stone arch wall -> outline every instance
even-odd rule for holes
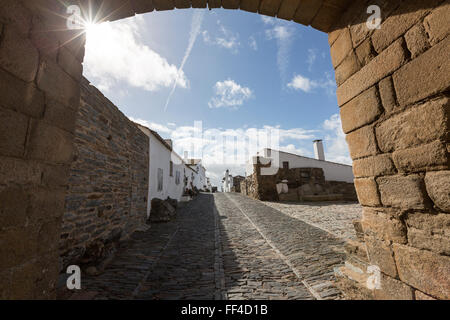
[[[437,0],[352,1],[346,0],[83,0],[76,1],[36,0],[32,1],[0,0],[0,298],[53,298],[58,270],[58,242],[69,166],[72,160],[72,145],[75,117],[79,101],[85,38],[76,31],[66,30],[65,5],[78,4],[100,19],[115,20],[150,11],[192,7],[240,9],[295,21],[328,33],[333,65],[336,71],[338,102],[354,166],[359,200],[364,207],[361,242],[349,245],[349,261],[358,266],[352,270],[342,270],[344,287],[348,292],[365,291],[364,284],[350,273],[369,265],[378,265],[382,273],[382,289],[364,293],[370,298],[433,298],[448,299],[450,295],[450,256],[449,232],[450,218],[449,132],[450,120],[449,89],[450,85],[449,28],[449,1]],[[383,15],[382,29],[370,30],[365,26],[368,4],[380,5]]]
[[[450,110],[449,95],[450,77],[449,28],[444,24],[450,16],[450,1],[423,1],[377,1],[385,15],[380,30],[370,30],[364,26],[364,4],[354,5],[343,16],[329,36],[333,63],[336,71],[337,95],[344,130],[354,164],[355,184],[360,202],[364,208],[361,224],[364,235],[361,242],[351,245],[348,267],[341,270],[344,276],[355,278],[354,273],[358,268],[366,271],[367,265],[376,265],[382,270],[381,289],[370,291],[364,288],[364,282],[349,284],[370,296],[380,299],[401,299],[450,298],[450,262],[449,253],[450,210],[449,132]]]

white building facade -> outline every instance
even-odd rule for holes
[[[233,183],[233,177],[230,173],[228,169],[227,169],[224,174],[224,176],[222,180],[222,192],[230,192],[232,191]]]
[[[185,182],[185,188],[189,190],[193,190],[195,177],[196,177],[197,173],[192,167],[186,164],[184,164]]]
[[[267,163],[271,162],[271,166],[276,172],[278,168],[322,168],[325,176],[325,180],[330,181],[339,181],[353,183],[354,178],[352,166],[328,161],[325,160],[322,142],[321,140],[315,140],[314,145],[316,159],[276,150],[268,149],[269,148],[264,149],[261,155],[260,161],[266,159]],[[253,157],[253,159],[246,164],[246,175],[248,176],[253,173],[253,165],[256,161],[257,157]]]
[[[186,189],[191,189],[195,186],[200,190],[199,185],[206,185],[206,169],[202,166],[200,161],[193,166],[186,164],[182,157],[172,150],[172,141],[163,139],[158,133],[148,128],[138,124],[138,126],[149,138],[149,182],[147,212],[147,217],[150,217],[151,205],[151,200],[156,198],[163,200],[169,198],[180,201]]]
[[[201,159],[185,159],[185,161],[189,167],[191,167],[194,172],[196,173],[193,182],[193,186],[197,188],[199,190],[207,190],[208,188],[208,183],[206,175],[206,170],[202,163]]]

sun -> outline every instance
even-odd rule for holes
[[[95,32],[95,31],[98,27],[98,23],[93,22],[89,21],[90,22],[85,22],[84,25],[84,31],[87,33],[91,33]]]
[[[91,42],[96,43],[102,42],[102,38],[103,39],[108,36],[106,33],[109,30],[106,30],[104,24],[95,22],[85,22],[83,27],[83,31],[91,41]]]

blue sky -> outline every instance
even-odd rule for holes
[[[192,138],[194,121],[202,121],[203,130],[216,129],[225,134],[243,135],[253,128],[278,128],[280,133],[279,149],[308,156],[313,156],[312,139],[324,139],[327,160],[351,164],[340,123],[335,93],[334,71],[332,67],[326,34],[298,24],[237,10],[197,10],[191,9],[155,12],[115,22],[89,28],[84,71],[86,77],[95,85],[129,117],[156,130],[165,138],[173,138],[179,154]],[[203,158],[210,177],[217,183],[224,169],[229,168],[236,174],[244,174],[243,163],[223,163],[214,153],[214,148],[204,150]]]

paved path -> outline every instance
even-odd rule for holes
[[[178,210],[177,220],[167,223],[153,224],[149,231],[135,233],[130,244],[120,249],[115,258],[101,276],[83,276],[82,283],[84,293],[96,299],[341,299],[340,292],[332,285],[334,265],[344,263],[343,242],[323,230],[287,215],[258,201],[253,200],[238,194],[202,194]]]
[[[215,198],[219,207],[224,203],[229,205],[229,210],[219,210],[221,215],[234,217],[235,223],[223,223],[224,233],[232,235],[239,246],[249,246],[254,243],[253,249],[246,255],[238,256],[238,261],[245,259],[259,258],[261,253],[270,254],[261,246],[256,245],[256,242],[265,243],[271,246],[271,251],[280,259],[273,265],[264,266],[265,259],[263,254],[261,261],[264,270],[272,270],[279,275],[275,265],[280,268],[285,266],[290,272],[284,271],[291,281],[293,274],[299,283],[294,284],[290,282],[285,283],[283,289],[289,294],[277,297],[299,299],[308,297],[290,294],[290,284],[297,288],[306,288],[311,296],[317,299],[341,299],[340,293],[334,286],[332,282],[334,278],[333,266],[344,263],[343,242],[327,232],[284,214],[279,211],[267,206],[262,202],[253,200],[235,193],[219,194]],[[243,229],[256,230],[260,237],[253,238],[239,237],[239,234]],[[225,256],[225,274],[228,271]],[[246,224],[246,228],[240,228],[239,224]],[[260,278],[265,283],[265,276]],[[254,298],[250,295],[245,297]]]
[[[329,232],[338,238],[347,239],[356,239],[356,233],[353,224],[353,220],[361,220],[362,216],[362,208],[359,203],[351,202],[345,202],[335,203],[325,202],[303,203],[271,202],[264,202],[264,204],[282,212],[287,215],[300,220]]]

